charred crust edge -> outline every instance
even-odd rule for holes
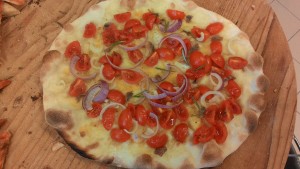
[[[218,144],[214,141],[210,141],[204,145],[203,154],[202,152],[202,157],[201,161],[206,164],[210,166],[215,166],[222,163],[224,159],[222,155],[223,155],[223,153],[222,149],[219,148]]]
[[[138,157],[137,158],[135,162],[135,167],[133,168],[140,169],[151,169],[155,166],[153,166],[153,161],[152,157],[148,154],[144,154]]]
[[[53,109],[49,109],[45,111],[45,119],[48,124],[53,127],[59,129],[63,129],[68,130],[72,128],[74,124],[73,123],[72,119],[68,112],[61,111]]]
[[[254,113],[256,112],[249,111],[245,113],[246,122],[247,128],[249,133],[253,133],[257,127],[258,123],[258,118],[256,114]]]
[[[266,101],[263,94],[258,94],[260,93],[256,94],[255,94],[250,97],[248,101],[250,109],[255,111],[255,112],[259,113],[265,110],[266,106]]]
[[[81,156],[88,159],[95,160],[97,159],[92,155],[88,154],[85,149],[77,145],[68,139],[68,136],[61,130],[56,130],[58,133],[65,141],[71,148],[72,149]]]
[[[260,92],[265,93],[268,89],[270,85],[270,82],[267,76],[265,75],[260,75],[257,79],[256,83],[258,88]]]

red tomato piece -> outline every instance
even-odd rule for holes
[[[188,132],[188,128],[187,124],[183,123],[179,123],[181,124],[178,124],[175,128],[172,133],[176,141],[177,140],[179,142],[184,143],[189,133]]]
[[[137,105],[135,109],[136,115],[136,119],[139,124],[143,126],[145,126],[146,125],[149,114],[149,110],[148,112],[143,105]]]
[[[173,109],[173,110],[176,114],[177,118],[181,121],[187,121],[189,117],[189,114],[187,108],[183,105],[185,104],[180,104],[179,106]]]
[[[237,114],[237,115],[242,113],[242,111],[241,107],[237,102],[235,99],[231,98],[229,99],[228,99],[230,103],[232,112],[232,114]]]
[[[156,24],[160,23],[160,20],[157,14],[150,12],[146,12],[148,13],[144,13],[142,17],[145,22],[147,22],[147,21],[150,17],[155,16],[156,18],[155,22]]]
[[[112,80],[116,75],[116,71],[115,70],[110,64],[106,63],[106,65],[105,63],[102,71],[103,76],[108,80]]]
[[[154,25],[155,24],[158,17],[156,16],[158,15],[156,15],[152,14],[154,15],[149,15],[145,22],[146,27],[150,30],[152,30]]]
[[[240,97],[241,93],[241,89],[239,85],[233,80],[229,80],[227,86],[225,87],[227,91],[230,95],[231,96],[236,99]]]
[[[167,61],[170,61],[175,59],[175,55],[173,51],[171,49],[167,48],[159,48],[156,50],[159,56],[159,58]]]
[[[229,101],[227,100],[226,100],[222,102],[221,105],[221,106],[218,112],[217,113],[216,119],[217,117],[217,119],[222,121],[225,122],[230,122],[234,117],[232,112],[233,112],[232,108]]]
[[[167,15],[171,18],[169,19],[176,20],[183,20],[185,17],[185,13],[181,11],[169,9],[166,11]]]
[[[115,14],[114,17],[117,22],[122,23],[123,23],[129,20],[131,16],[131,12],[124,12],[126,13]]]
[[[161,83],[160,84],[159,86],[163,89],[171,92],[175,92],[176,91],[174,87],[175,87],[173,84],[167,81],[165,81]]]
[[[223,144],[226,140],[228,134],[227,129],[224,123],[220,122],[219,122],[215,124],[216,131],[214,137],[214,138],[218,144]]]
[[[86,85],[85,83],[82,79],[78,78],[71,84],[68,94],[69,92],[69,95],[73,97],[77,97],[84,94],[86,91]]]
[[[112,108],[109,108],[103,113],[102,118],[102,123],[104,127],[106,130],[110,130],[112,127],[114,122],[116,109],[111,107]]]
[[[186,46],[188,51],[192,48],[192,46],[191,41],[187,38],[186,38],[183,40]]]
[[[122,70],[121,72],[121,76],[124,81],[130,84],[137,84],[144,78],[143,75],[142,75],[139,73],[132,70]]]
[[[190,64],[193,69],[199,69],[197,68],[202,67],[204,68],[207,62],[206,57],[199,51],[195,51],[191,53],[190,58]]]
[[[222,68],[222,70],[225,66],[225,60],[222,55],[218,54],[212,54],[210,57],[213,63],[220,68]]]
[[[148,30],[149,29],[145,26],[141,25],[137,25],[136,27],[135,25],[132,29],[132,33],[133,33],[135,38],[137,39],[145,37]]]
[[[104,45],[108,46],[119,40],[119,37],[120,31],[118,31],[116,25],[112,23],[111,23],[106,27],[105,27],[103,32],[102,33],[102,38]]]
[[[202,85],[200,85],[196,90],[194,96],[195,100],[199,100],[201,96],[205,94],[207,92],[212,90],[206,86]],[[209,100],[214,96],[212,95],[210,95],[205,99]]]
[[[121,44],[128,44],[132,42],[135,38],[135,36],[131,33],[127,31],[120,30],[119,32],[118,30],[118,40],[124,42]]]
[[[181,46],[180,42],[177,40],[169,38],[170,39],[165,40],[162,44],[163,47],[174,49]]]
[[[199,28],[195,26],[194,26],[191,31],[192,35],[197,38],[200,38],[201,37],[201,33],[205,34],[204,35],[204,37],[203,42],[204,42],[210,37],[210,33],[207,31],[203,29]]]
[[[87,116],[91,118],[95,118],[99,116],[102,109],[102,105],[99,103],[96,102],[92,103],[92,105],[93,109],[87,112]]]
[[[181,74],[177,74],[176,79],[177,84],[178,86],[182,86],[184,81],[184,76]]]
[[[129,51],[127,51],[129,58],[133,63],[138,63],[143,57],[143,56],[142,52],[138,49],[137,50]]]
[[[246,65],[247,67],[248,61],[240,57],[230,57],[228,61],[228,64],[231,68],[236,69],[243,69]]]
[[[135,26],[140,26],[141,24],[141,22],[139,20],[135,19],[131,19],[127,21],[124,26],[124,30],[126,30],[126,31],[131,29]]]
[[[176,123],[176,115],[174,111],[172,110],[167,110],[165,111],[160,115],[159,120],[160,126],[165,129],[171,129]]]
[[[145,60],[144,64],[145,64],[150,67],[151,67],[155,66],[158,62],[159,57],[157,52],[155,52]]]
[[[207,26],[206,29],[211,35],[215,35],[219,33],[223,30],[224,25],[223,24],[219,22],[214,22],[216,23],[213,23]]]
[[[85,26],[85,30],[83,36],[85,38],[91,38],[95,36],[96,34],[97,29],[95,24],[94,23],[90,23]]]
[[[111,61],[114,65],[119,66],[122,64],[122,56],[118,53],[114,51],[112,54],[112,56],[110,58]]]
[[[222,43],[219,41],[212,41],[210,45],[211,52],[214,54],[221,54],[222,52],[223,47],[222,49]]]
[[[121,104],[125,104],[126,101],[125,96],[123,93],[118,90],[113,89],[109,91],[107,98],[113,101]]]
[[[215,134],[215,127],[209,127],[205,125],[203,125],[197,129],[194,133],[193,138],[193,142],[194,144],[205,143],[213,139]]]
[[[85,54],[81,54],[83,55],[80,55],[80,57],[75,66],[76,70],[82,72],[87,71],[91,68],[90,59],[89,55]]]
[[[216,124],[216,115],[218,112],[218,108],[219,110],[218,106],[214,105],[210,105],[212,106],[209,106],[206,110],[204,114],[204,119],[205,117],[206,121],[213,125]]]
[[[110,135],[112,139],[118,142],[125,142],[131,138],[131,136],[122,129],[117,129],[115,128],[111,130]]]
[[[165,146],[168,140],[168,138],[166,134],[161,134],[163,135],[156,135],[150,138],[146,141],[147,145],[151,147],[152,148],[160,148]]]
[[[195,93],[196,93],[196,92],[195,88],[189,88],[187,92],[184,94],[183,99],[186,103],[190,104],[194,104],[193,98]]]
[[[72,58],[70,57],[77,55],[75,56],[80,56],[81,52],[81,46],[79,42],[80,41],[74,41],[72,42],[67,46],[64,54],[67,58]]]
[[[121,130],[122,129],[127,129],[125,130],[130,131],[132,129],[133,125],[132,113],[131,113],[130,109],[126,109],[122,111],[120,115],[118,120],[118,124]]]

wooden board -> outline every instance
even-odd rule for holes
[[[43,56],[58,33],[62,30],[61,26],[71,22],[80,16],[92,5],[99,2],[98,0],[46,0],[33,3],[23,8],[21,14],[6,21],[1,25],[2,37],[2,42],[0,60],[0,79],[11,78],[12,84],[0,93],[0,116],[8,118],[8,122],[3,129],[9,130],[14,134],[5,166],[7,169],[22,168],[66,169],[71,168],[107,168],[99,163],[82,158],[66,147],[53,152],[52,147],[55,143],[63,141],[54,130],[45,123],[41,95],[42,91],[39,79],[39,72]],[[258,128],[236,152],[228,157],[221,166],[216,168],[233,169],[239,168],[248,169],[267,169],[284,168],[294,129],[296,98],[296,87],[295,76],[292,59],[287,42],[277,18],[269,5],[263,0],[197,0],[197,4],[222,15],[234,22],[244,31],[248,34],[255,49],[263,56],[265,61],[264,70],[271,81],[271,86],[266,95],[267,101],[267,107],[260,117]],[[37,100],[33,99],[36,95]]]

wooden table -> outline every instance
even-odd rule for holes
[[[9,122],[2,128],[12,131],[13,136],[5,166],[7,169],[24,168],[40,169],[77,168],[106,168],[99,164],[80,157],[67,147],[52,152],[52,147],[55,143],[63,141],[54,130],[45,123],[41,95],[42,89],[39,80],[39,72],[43,56],[56,36],[62,30],[61,26],[71,22],[80,16],[92,5],[99,2],[99,0],[47,0],[40,1],[38,0],[24,8],[20,15],[9,19],[1,25],[2,35],[2,44],[0,60],[0,79],[12,78],[12,84],[0,93],[0,116],[8,118]],[[236,152],[228,157],[219,168],[234,169],[240,168],[247,169],[269,169],[284,168],[290,146],[294,129],[296,100],[296,86],[294,69],[291,54],[285,37],[278,20],[270,6],[263,0],[196,0],[199,5],[223,15],[235,23],[248,34],[254,47],[264,57],[265,63],[264,68],[265,74],[271,79],[271,86],[266,95],[267,101],[267,107],[260,117],[258,128]]]

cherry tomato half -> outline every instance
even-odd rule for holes
[[[122,23],[123,23],[129,20],[131,16],[131,13],[129,12],[124,12],[126,13],[115,14],[114,17],[117,22]]]
[[[124,81],[130,84],[138,84],[143,78],[143,76],[139,73],[132,70],[122,70],[121,72],[121,76]]]
[[[222,52],[223,47],[222,49],[222,43],[219,41],[212,41],[210,45],[211,52],[214,54],[221,54]]]
[[[161,60],[162,59],[168,61],[174,60],[175,59],[175,55],[173,51],[169,48],[159,48],[156,50]]]
[[[144,64],[145,64],[150,67],[152,67],[156,65],[158,63],[159,57],[157,52],[155,52],[145,60]]]
[[[118,142],[125,142],[130,139],[131,136],[122,129],[117,129],[115,128],[111,130],[110,135],[112,139]]]
[[[82,79],[78,78],[71,84],[68,94],[69,92],[69,95],[73,97],[77,97],[85,93],[86,91],[86,85],[84,81]]]
[[[204,117],[206,121],[213,125],[216,123],[216,115],[218,112],[218,108],[219,110],[218,106],[214,105],[210,105],[212,106],[209,106],[206,110],[204,114]]]
[[[151,147],[152,148],[160,148],[166,145],[166,144],[168,140],[168,138],[166,134],[161,134],[163,135],[156,135],[150,138],[146,141],[147,145]]]
[[[130,109],[126,109],[122,111],[120,115],[118,120],[118,124],[121,130],[122,129],[127,129],[125,130],[130,131],[132,129],[133,125],[132,113],[131,113]]]
[[[112,127],[114,122],[116,109],[111,107],[109,108],[103,113],[102,118],[102,123],[104,127],[106,130],[110,130]]]
[[[160,126],[165,129],[171,129],[176,123],[176,115],[174,111],[172,110],[167,110],[165,111],[160,115],[159,120]]]
[[[106,63],[106,65],[105,63],[102,71],[103,76],[108,80],[112,80],[116,75],[116,71],[110,64]]]
[[[224,25],[223,24],[219,22],[214,22],[216,23],[213,23],[207,26],[206,29],[211,35],[215,35],[219,33],[223,30]]]
[[[210,37],[210,33],[207,31],[203,29],[199,28],[195,26],[194,26],[191,31],[192,35],[197,38],[200,38],[201,37],[201,33],[205,34],[204,35],[204,37],[203,42],[204,42]]]
[[[239,85],[233,80],[229,80],[227,86],[225,87],[227,91],[230,95],[231,96],[236,99],[240,97],[241,93],[241,89]]]
[[[109,91],[107,98],[113,101],[121,104],[125,104],[126,101],[125,96],[122,92],[121,92],[117,90],[113,89]]]
[[[148,112],[143,105],[137,105],[135,109],[136,115],[136,117],[135,115],[137,121],[140,125],[144,126],[146,125],[149,114],[149,110]]]
[[[139,20],[135,19],[131,19],[127,21],[124,26],[124,30],[126,30],[126,31],[131,29],[135,26],[137,26],[141,25],[141,22]]]
[[[167,15],[171,18],[169,19],[176,20],[183,20],[185,17],[185,13],[181,11],[169,9],[166,11]]]
[[[92,105],[93,109],[87,112],[87,116],[91,118],[95,118],[99,116],[102,109],[102,107],[101,103],[94,102],[93,104],[92,102]]]
[[[219,122],[214,125],[216,129],[216,134],[215,132],[214,138],[218,144],[220,144],[224,143],[226,139],[228,134],[226,126],[223,124],[225,123]]]
[[[81,53],[81,46],[79,42],[80,41],[74,41],[72,42],[67,46],[64,54],[67,58],[72,58],[70,57],[77,55],[75,56],[79,56]]]
[[[194,133],[193,138],[193,143],[196,144],[201,143],[205,143],[209,141],[214,138],[215,132],[215,127],[209,127],[205,125],[203,125],[197,129]]]
[[[199,69],[197,68],[202,67],[204,68],[207,62],[206,57],[199,51],[195,51],[191,53],[190,58],[190,64],[193,69]]]
[[[85,26],[85,30],[83,36],[85,38],[91,38],[95,36],[96,34],[97,29],[95,24],[94,23],[90,23]]]
[[[137,50],[129,51],[127,51],[129,58],[133,63],[138,63],[143,57],[143,56],[142,52],[138,49]]]
[[[175,128],[172,133],[176,141],[177,140],[179,142],[184,143],[188,135],[188,128],[187,124],[183,123],[179,123],[181,124],[178,124]]]
[[[231,68],[236,69],[243,69],[246,65],[247,67],[248,61],[240,57],[230,57],[228,61],[228,64]]]
[[[185,104],[180,104],[179,106],[173,109],[173,110],[176,114],[177,118],[181,121],[187,121],[189,117],[189,114],[187,108],[183,105]]]
[[[90,59],[89,55],[85,54],[81,54],[83,55],[80,55],[79,59],[76,64],[75,66],[76,70],[82,72],[87,71],[91,68]]]
[[[218,54],[212,54],[210,57],[213,63],[220,68],[222,68],[222,70],[225,66],[225,60],[222,55]]]

